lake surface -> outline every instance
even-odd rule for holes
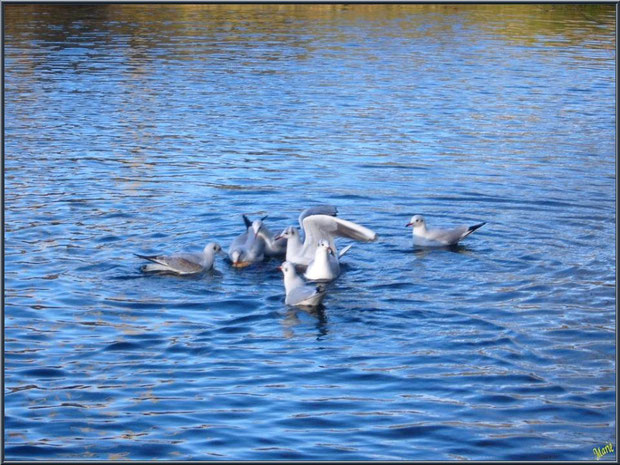
[[[66,459],[381,460],[586,460],[595,458],[593,449],[616,443],[615,328],[615,5],[461,5],[141,5],[59,6],[6,4],[5,9],[5,421],[6,460]],[[323,309],[308,311],[286,307],[278,259],[238,271],[218,257],[214,271],[196,277],[146,276],[139,271],[142,261],[131,254],[198,250],[213,239],[226,248],[244,229],[241,215],[262,216],[273,232],[295,224],[302,208],[324,203],[337,205],[340,216],[377,231],[377,243],[355,244],[343,260],[343,274],[331,285]],[[414,251],[407,223],[413,213],[424,214],[430,227],[488,222],[455,250]]]

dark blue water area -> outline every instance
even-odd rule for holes
[[[131,459],[206,460],[594,460],[593,450],[615,442],[616,389],[615,254],[615,10],[604,5],[110,5],[95,6],[5,5],[5,455],[8,460]],[[190,277],[141,274],[138,254],[197,250],[212,240],[226,248],[244,228],[241,216],[262,217],[273,232],[295,224],[302,208],[323,203],[337,205],[340,217],[375,230],[380,239],[368,244],[354,243],[321,308],[310,310],[287,307],[277,258],[240,270],[218,257],[213,271]],[[433,227],[488,222],[453,250],[414,250],[407,222],[417,212]]]

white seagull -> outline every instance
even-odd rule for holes
[[[298,230],[291,226],[275,237],[273,240],[278,242],[283,241],[284,245],[284,252],[287,258],[286,259],[290,261],[295,258],[296,252],[299,247],[296,247],[297,242],[303,244],[303,241],[300,236],[289,252],[288,249],[288,238],[290,237],[299,236]],[[314,215],[320,215],[337,216],[337,207],[330,205],[320,205],[316,206],[310,207],[302,211],[298,218],[298,221],[301,229],[303,230],[303,222],[306,217]]]
[[[325,288],[321,286],[314,286],[306,285],[303,279],[297,275],[293,264],[286,261],[278,268],[282,271],[284,278],[284,284],[286,296],[284,301],[288,305],[313,307],[321,304],[326,294]]]
[[[213,242],[206,245],[201,253],[183,253],[171,255],[154,255],[150,256],[134,254],[140,258],[148,260],[152,262],[141,267],[142,271],[147,272],[153,272],[155,271],[175,273],[181,275],[198,273],[212,269],[216,253],[222,253],[221,248],[218,244]]]
[[[247,228],[246,232],[234,239],[229,248],[228,255],[232,263],[233,267],[241,268],[246,267],[256,262],[262,261],[264,257],[265,241],[259,235],[263,225],[261,220],[256,220]]]
[[[371,242],[377,240],[377,234],[373,231],[365,227],[352,222],[335,217],[323,214],[316,214],[300,218],[305,237],[302,243],[299,232],[295,227],[287,227],[276,239],[283,237],[287,238],[287,243],[286,260],[295,264],[307,266],[313,261],[318,244],[322,240],[326,240],[331,248],[334,254],[338,253],[334,242],[335,238],[340,237],[352,239],[361,242]]]
[[[427,247],[438,247],[455,246],[461,240],[479,228],[486,224],[486,221],[472,226],[460,226],[450,230],[438,229],[427,229],[426,223],[424,219],[421,215],[414,215],[406,226],[413,226],[412,234],[414,246]]]
[[[341,250],[338,256],[335,255],[334,251],[330,246],[327,240],[322,239],[319,243],[316,249],[314,259],[308,266],[304,275],[309,281],[318,281],[322,282],[331,281],[335,279],[339,276],[340,272],[339,258],[343,256],[353,245],[349,245]]]

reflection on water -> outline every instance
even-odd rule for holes
[[[316,324],[317,340],[319,340],[328,334],[328,325],[327,316],[325,310],[325,308],[322,304],[320,307],[310,308],[306,308],[288,307],[285,316],[282,320],[282,324],[284,331],[284,336],[288,339],[295,337],[295,327],[300,326],[304,326],[304,321],[311,318],[315,318]]]
[[[5,5],[5,381],[6,458],[14,460],[54,459],[419,460],[433,459],[592,460],[592,449],[615,441],[615,212],[614,110],[615,10],[609,5],[24,5]],[[263,217],[273,232],[295,224],[301,208],[319,203],[337,204],[341,216],[376,230],[379,242],[354,245],[320,310],[286,308],[277,259],[238,271],[218,257],[213,272],[191,277],[141,275],[136,254],[198,250],[211,240],[225,247],[243,230],[242,213]],[[488,222],[455,250],[413,251],[406,221],[417,212],[438,227]]]

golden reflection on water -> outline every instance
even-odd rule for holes
[[[609,40],[595,45],[609,49],[615,48],[615,8],[613,4],[554,5],[550,4],[453,5],[439,4],[400,5],[382,4],[282,4],[168,5],[158,4],[52,5],[6,4],[5,9],[5,31],[8,39],[19,39],[34,14],[43,25],[34,33],[28,28],[28,39],[33,39],[32,33],[49,38],[55,35],[59,42],[80,31],[108,29],[118,37],[128,37],[130,47],[127,51],[139,62],[143,62],[145,50],[160,42],[194,43],[202,49],[205,45],[198,42],[205,37],[214,36],[222,42],[248,43],[248,35],[255,41],[268,40],[275,35],[300,33],[298,37],[279,37],[300,46],[308,45],[309,38],[301,37],[308,33],[323,29],[328,32],[331,45],[349,39],[350,30],[355,24],[371,22],[381,34],[381,24],[398,22],[400,37],[408,38],[435,35],[444,31],[452,31],[455,25],[492,33],[507,40],[533,43],[540,39],[548,40],[550,45],[561,47],[575,45],[587,41],[591,31],[600,34],[601,28],[610,30]],[[174,59],[193,59],[189,53]],[[134,72],[141,74],[139,66]]]

